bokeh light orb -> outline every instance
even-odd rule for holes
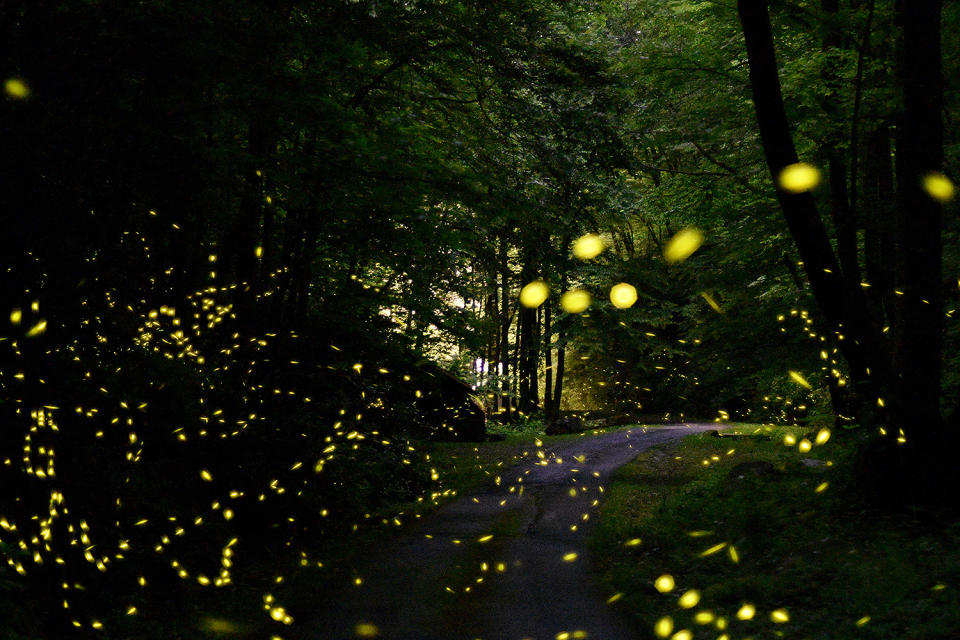
[[[541,280],[536,280],[526,285],[521,289],[520,296],[520,303],[527,308],[537,308],[549,297],[549,288],[545,282]]]
[[[599,255],[605,248],[605,244],[598,234],[589,233],[582,236],[574,242],[572,250],[574,255],[581,260],[589,260]]]
[[[635,287],[627,283],[620,283],[611,287],[610,294],[610,299],[612,304],[617,308],[624,309],[631,307],[637,300],[637,295]]]
[[[785,167],[780,173],[778,179],[779,186],[786,191],[793,193],[800,193],[808,191],[816,187],[820,181],[820,172],[815,166],[803,162],[799,162]]]
[[[579,314],[586,310],[590,305],[592,301],[592,297],[590,293],[583,289],[574,289],[564,293],[561,297],[560,303],[561,307],[565,312],[573,314]]]

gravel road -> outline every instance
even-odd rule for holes
[[[651,428],[636,427],[564,441],[544,449],[546,465],[527,462],[501,473],[499,485],[491,483],[449,504],[419,522],[412,531],[360,569],[362,585],[345,590],[333,601],[319,603],[313,618],[298,626],[298,638],[317,640],[375,637],[389,640],[553,640],[563,632],[594,640],[638,639],[642,635],[605,603],[609,595],[595,581],[585,540],[603,495],[599,489],[615,470],[651,446],[717,427],[712,424],[680,424]]]

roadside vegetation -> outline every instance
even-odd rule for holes
[[[960,525],[944,523],[939,514],[920,510],[880,511],[861,500],[863,489],[851,481],[855,447],[869,437],[859,429],[833,434],[823,445],[816,445],[816,432],[800,427],[750,426],[726,432],[744,434],[741,439],[700,434],[649,450],[618,471],[609,489],[592,545],[614,602],[657,637],[682,639],[715,638],[953,638],[960,634]]]

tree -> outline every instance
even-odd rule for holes
[[[893,276],[902,293],[897,319],[895,346],[881,339],[882,327],[865,310],[870,309],[853,266],[840,270],[812,195],[778,188],[777,196],[819,306],[839,341],[861,395],[860,418],[866,420],[870,402],[889,407],[887,429],[902,437],[918,461],[933,458],[942,444],[941,421],[939,410],[942,330],[941,233],[940,204],[922,189],[923,177],[940,170],[943,156],[941,55],[939,26],[940,2],[897,3],[897,18],[903,33],[898,76],[903,84],[904,106],[898,122],[897,149],[897,185],[898,257]],[[766,160],[775,183],[785,167],[798,161],[783,104],[767,0],[739,0],[737,4],[750,67],[751,89]]]

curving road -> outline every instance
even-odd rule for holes
[[[369,636],[391,640],[553,640],[566,631],[571,639],[618,640],[641,637],[606,601],[610,594],[602,591],[594,580],[584,535],[603,495],[600,488],[614,470],[651,446],[717,427],[712,424],[682,424],[652,428],[634,427],[592,437],[586,436],[545,448],[541,463],[527,462],[502,472],[499,485],[491,483],[425,517],[413,530],[361,570],[363,584],[346,590],[334,601],[320,603],[312,618],[297,626],[303,640],[336,640]]]

